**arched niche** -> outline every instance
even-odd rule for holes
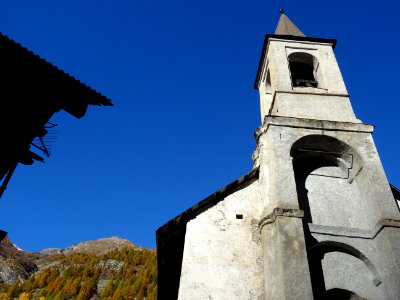
[[[378,287],[381,283],[381,279],[375,267],[368,257],[357,249],[347,244],[334,241],[325,241],[316,244],[308,248],[308,256],[313,293],[315,299],[361,299],[368,298],[378,299],[382,298],[381,291]]]
[[[361,171],[363,166],[362,160],[357,151],[347,144],[333,137],[322,135],[309,135],[301,138],[293,144],[290,153],[293,159],[293,165],[298,199],[300,208],[305,212],[304,222],[309,223],[313,223],[319,225],[356,228],[367,228],[368,222],[366,204],[363,195],[363,190],[355,179]]]

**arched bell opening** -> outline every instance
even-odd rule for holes
[[[322,74],[317,58],[310,54],[301,52],[297,52],[289,54],[288,58],[290,73],[293,87],[307,87],[322,88],[324,87],[323,82]]]

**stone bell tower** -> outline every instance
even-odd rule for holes
[[[334,53],[336,40],[306,37],[282,11],[275,34],[266,36],[255,83],[260,95],[262,126],[256,131],[257,149],[253,156],[255,165],[259,170],[259,191],[262,209],[259,223],[263,250],[265,299],[400,299],[400,215],[372,138],[373,126],[364,124],[356,118]]]
[[[257,147],[253,155],[254,165],[251,171],[198,203],[157,229],[158,273],[158,299],[247,299],[251,300],[278,299],[306,300],[313,299],[400,299],[400,212],[393,195],[400,199],[400,192],[392,193],[372,138],[373,126],[364,124],[356,118],[334,52],[336,40],[307,37],[282,12],[275,34],[266,35],[254,87],[259,90],[262,124],[255,132]]]

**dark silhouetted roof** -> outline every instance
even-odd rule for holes
[[[1,60],[0,76],[14,87],[25,88],[36,87],[29,91],[31,101],[40,101],[37,97],[39,92],[45,96],[54,97],[52,102],[59,102],[60,108],[78,118],[84,116],[86,109],[83,108],[88,105],[97,105],[112,106],[111,100],[91,88],[58,68],[9,38],[0,32],[0,62]]]
[[[34,160],[44,161],[40,156],[30,151],[31,142],[36,138],[41,138],[47,134],[46,125],[54,113],[63,110],[79,119],[85,115],[88,105],[112,106],[111,100],[51,64],[6,36],[0,33],[0,78],[1,86],[0,117],[0,134],[2,138],[0,150],[0,181],[8,173],[13,171],[18,163],[32,164]]]
[[[395,199],[400,201],[400,190],[391,184],[390,183],[390,187],[392,192]]]

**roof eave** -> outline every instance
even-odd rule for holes
[[[194,218],[199,214],[210,207],[214,203],[216,199],[223,198],[230,194],[238,187],[252,179],[258,178],[259,172],[259,168],[256,168],[224,187],[220,189],[214,193],[188,209],[163,225],[156,230],[157,235],[167,231],[169,227],[173,224],[180,225],[181,220],[190,220]]]
[[[11,53],[10,62],[16,59],[16,57],[19,58],[18,63],[26,65],[26,67],[32,69],[33,74],[33,69],[47,78],[52,78],[56,84],[62,83],[64,87],[63,92],[68,91],[68,102],[66,111],[78,118],[82,117],[87,109],[82,107],[82,103],[86,104],[86,107],[89,105],[106,106],[114,106],[110,99],[57,67],[10,38],[6,35],[0,32],[1,51],[7,54]]]

